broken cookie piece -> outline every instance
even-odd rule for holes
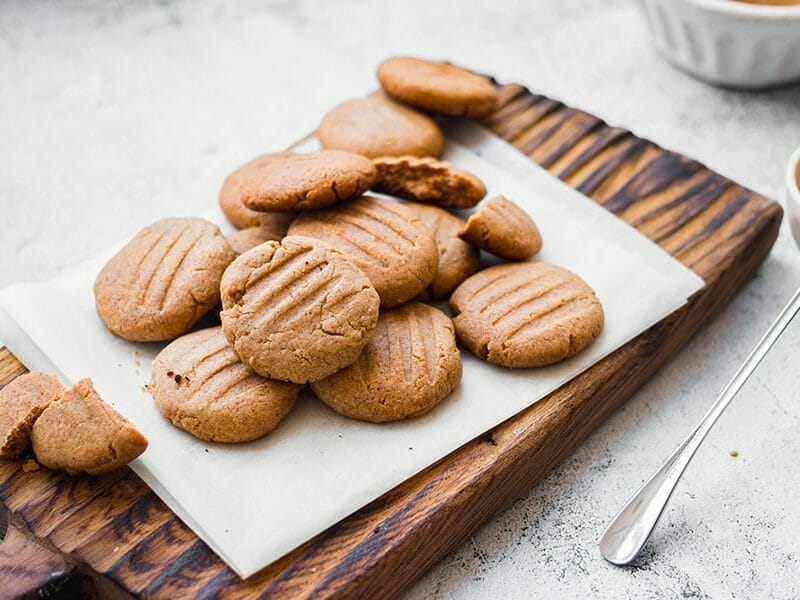
[[[87,378],[79,381],[46,409],[35,423],[31,432],[31,439],[35,456],[39,463],[48,468],[63,470],[71,474],[85,473],[98,475],[112,472],[126,465],[144,452],[148,444],[146,438],[125,418],[104,402],[94,388],[91,380]]]
[[[33,371],[16,378],[0,390],[0,460],[18,460],[30,447],[30,434],[34,423],[46,408],[63,393],[64,389],[56,377],[39,372]]]
[[[400,157],[381,157],[372,160],[377,173],[372,189],[377,192],[393,195],[408,200],[430,203],[447,208],[472,208],[486,195],[486,189],[483,183],[473,174],[457,169],[448,163],[428,157],[419,159],[410,155]]]

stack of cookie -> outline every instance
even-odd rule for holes
[[[241,443],[267,434],[291,411],[301,385],[308,384],[315,395],[332,409],[351,418],[378,423],[423,415],[449,395],[461,380],[462,364],[456,341],[488,362],[513,368],[545,366],[577,353],[598,336],[603,324],[603,311],[593,292],[577,275],[545,263],[518,262],[481,269],[480,249],[509,261],[525,261],[538,253],[543,243],[534,221],[509,199],[500,196],[482,203],[466,222],[449,209],[474,209],[487,192],[480,178],[439,160],[445,140],[433,114],[481,119],[493,110],[497,92],[489,79],[447,64],[401,57],[385,61],[377,71],[382,90],[368,97],[343,102],[324,117],[317,132],[323,150],[304,154],[282,153],[259,156],[230,175],[220,190],[220,208],[238,231],[225,239],[214,225],[201,219],[165,219],[143,230],[105,266],[94,285],[98,313],[113,334],[135,341],[173,340],[154,360],[149,390],[165,418],[203,440]],[[190,333],[191,328],[221,301],[220,326]],[[449,297],[453,319],[426,302]],[[386,197],[363,195],[370,189]]]

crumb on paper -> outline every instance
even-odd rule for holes
[[[148,388],[147,384],[145,384],[141,386],[140,389],[141,392],[146,393],[148,392]]]
[[[140,351],[136,350],[135,350],[133,354],[135,358],[140,356]]]
[[[141,363],[140,362],[139,360],[134,360],[134,366],[139,367]]]
[[[31,458],[31,459],[26,460],[22,467],[23,472],[27,473],[30,472],[35,471],[40,469],[40,465],[36,460]]]
[[[739,456],[739,454],[737,450],[733,450],[730,452],[730,456],[734,458]]]

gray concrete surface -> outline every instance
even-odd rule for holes
[[[800,140],[800,86],[756,94],[713,89],[674,70],[653,53],[634,3],[608,0],[337,2],[286,1],[260,2],[30,2],[6,0],[0,5],[0,284],[50,277],[165,213],[193,214],[212,206],[224,174],[256,153],[279,148],[311,129],[327,106],[371,88],[375,64],[388,54],[405,53],[449,59],[566,101],[686,154],[771,197],[781,198],[785,162]],[[798,567],[800,520],[800,447],[798,402],[800,327],[795,328],[725,416],[698,455],[643,560],[634,568],[620,570],[602,561],[595,543],[609,517],[693,426],[800,281],[800,259],[785,226],[772,255],[731,306],[558,469],[444,560],[409,592],[411,598],[637,597],[790,598],[800,595]]]

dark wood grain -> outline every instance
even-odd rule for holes
[[[500,86],[501,103],[485,124],[551,172],[645,234],[704,278],[706,286],[681,309],[545,399],[471,442],[247,580],[242,582],[129,470],[105,478],[73,478],[44,470],[24,473],[16,463],[0,463],[0,500],[30,535],[7,535],[0,546],[0,590],[13,590],[9,596],[34,592],[49,581],[40,565],[79,565],[94,577],[81,583],[153,598],[202,597],[390,597],[400,593],[486,521],[553,469],[725,305],[764,259],[776,238],[782,215],[780,206],[714,173],[696,161],[668,151],[586,113],[514,85]],[[26,371],[6,350],[0,351],[0,386]],[[32,565],[30,576],[13,571],[22,564]]]

